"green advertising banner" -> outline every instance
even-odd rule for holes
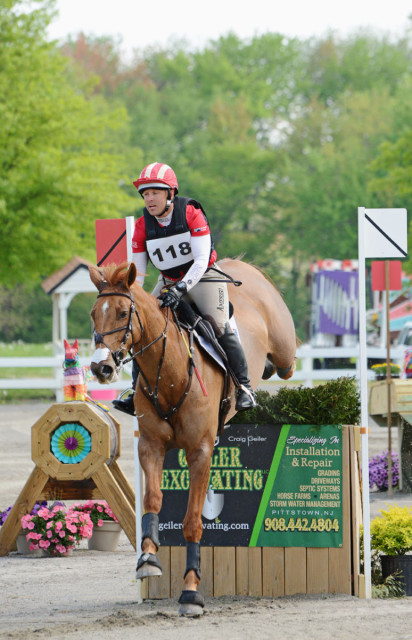
[[[297,426],[283,425],[273,458],[250,539],[249,546],[341,547],[343,543],[342,526],[342,426]]]

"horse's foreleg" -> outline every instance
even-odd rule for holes
[[[204,441],[194,450],[186,453],[190,477],[190,485],[189,496],[186,514],[183,523],[183,532],[186,542],[186,570],[184,576],[184,589],[179,599],[181,615],[202,615],[204,604],[204,598],[196,591],[200,581],[200,540],[203,532],[201,516],[209,483],[209,479],[213,442]]]
[[[139,459],[145,475],[145,490],[143,502],[143,506],[145,512],[142,518],[142,553],[138,561],[136,577],[139,579],[146,577],[160,575],[162,574],[162,568],[159,560],[156,554],[159,547],[159,521],[158,514],[161,508],[162,502],[162,493],[160,487],[165,451],[163,443],[156,441],[147,442],[143,435],[139,442]]]

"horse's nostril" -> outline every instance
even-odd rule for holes
[[[113,369],[111,366],[107,365],[103,365],[101,368],[101,373],[106,376],[110,375],[113,373]]]

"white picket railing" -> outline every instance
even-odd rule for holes
[[[307,386],[311,386],[315,380],[329,380],[344,376],[355,376],[359,379],[359,347],[336,347],[332,348],[314,347],[303,345],[297,349],[297,356],[300,363],[300,367],[293,376],[293,382]],[[0,390],[21,389],[50,389],[54,391],[58,400],[62,399],[63,380],[62,356],[52,357],[0,357],[0,369],[15,368],[53,368],[53,377],[7,378],[0,378]],[[314,368],[314,360],[324,358],[343,359],[350,358],[356,360],[356,368],[326,368],[318,369]],[[130,366],[125,369],[123,377],[117,382],[102,386],[98,382],[90,380],[88,384],[88,391],[100,389],[125,389],[130,383],[131,370]],[[367,347],[367,357],[386,361],[386,349],[378,347]],[[391,360],[402,364],[406,347],[399,346],[391,348]],[[90,366],[90,358],[82,357],[79,362],[83,366]],[[373,378],[373,370],[368,370],[369,379]],[[270,380],[279,381],[276,375]]]

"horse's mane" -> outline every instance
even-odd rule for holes
[[[129,262],[124,262],[119,265],[112,264],[100,268],[100,270],[103,275],[109,286],[113,287],[121,283],[123,280],[129,267]]]

